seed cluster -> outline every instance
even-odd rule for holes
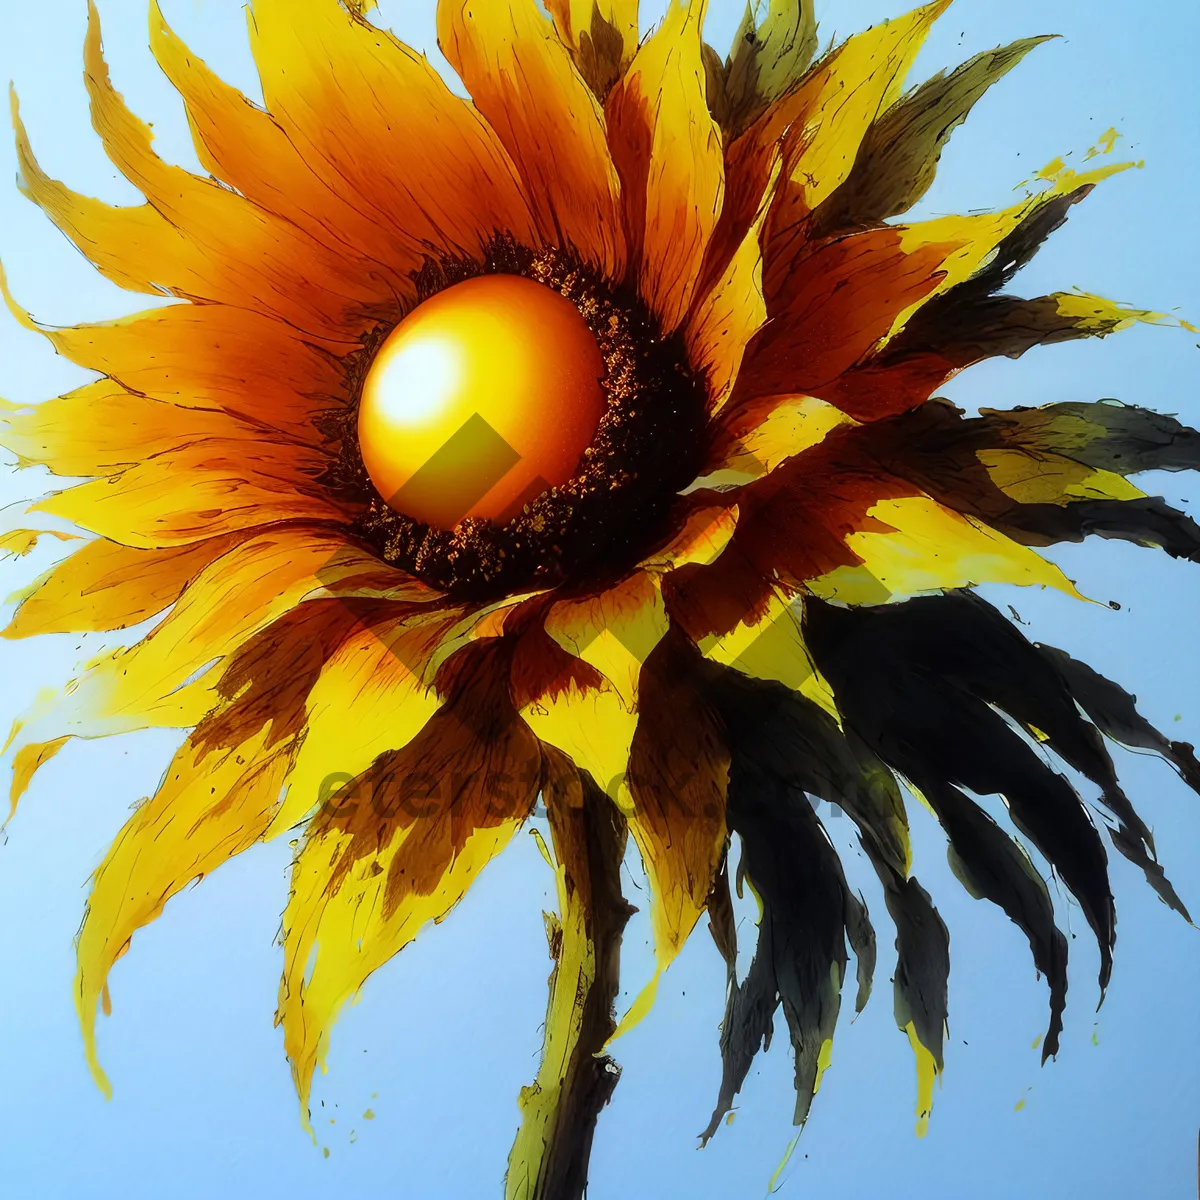
[[[539,495],[503,527],[479,518],[467,518],[450,531],[425,525],[391,509],[373,486],[364,467],[356,436],[358,402],[372,359],[397,322],[383,322],[346,363],[350,404],[326,415],[322,427],[339,452],[325,479],[332,488],[364,506],[355,531],[385,560],[463,599],[491,599],[535,588],[584,585],[626,571],[662,537],[673,498],[698,474],[702,458],[705,409],[705,383],[691,371],[680,335],[663,338],[652,316],[631,289],[611,286],[573,256],[561,250],[531,251],[508,239],[496,239],[482,260],[452,258],[429,263],[417,278],[418,302],[477,275],[499,273],[523,276],[550,287],[575,304],[596,339],[607,371],[602,381],[607,407],[572,479]]]

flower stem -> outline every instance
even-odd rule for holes
[[[602,1049],[615,1030],[614,1004],[618,990],[620,943],[631,909],[621,894],[619,873],[628,834],[623,816],[586,774],[563,770],[561,763],[543,788],[555,850],[560,916],[545,915],[553,961],[542,1060],[536,1081],[521,1093],[522,1125],[510,1155],[506,1184],[506,1200],[581,1200],[586,1190],[589,1155],[598,1114],[611,1097],[621,1071]]]

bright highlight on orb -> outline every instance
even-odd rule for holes
[[[386,339],[369,370],[360,401],[357,431],[362,459],[373,484],[393,509],[424,523],[447,529],[472,516],[505,523],[541,492],[570,480],[596,431],[606,404],[600,381],[606,369],[598,345],[576,306],[558,293],[534,281],[513,275],[485,275],[454,285],[419,305]]]

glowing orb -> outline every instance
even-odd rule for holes
[[[374,486],[393,509],[426,524],[449,529],[468,516],[504,523],[544,489],[565,483],[575,474],[606,407],[600,380],[606,371],[598,345],[576,306],[552,289],[516,275],[487,275],[452,286],[422,303],[397,326],[379,349],[364,382],[358,418],[358,436],[363,462]]]

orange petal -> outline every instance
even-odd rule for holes
[[[39,324],[15,300],[0,269],[0,292],[12,316],[25,328],[47,338],[57,352],[78,365],[119,379],[130,391],[186,408],[223,410],[256,423],[288,431],[292,436],[323,444],[313,418],[345,403],[349,385],[342,356],[352,347],[340,342],[320,347],[291,326],[250,310],[215,304],[174,304],[105,322],[59,327]]]
[[[161,550],[132,549],[100,538],[85,545],[38,581],[24,597],[3,636],[16,639],[48,633],[108,631],[127,628],[163,611],[177,600],[192,577],[233,546],[232,538],[215,538],[184,546]]]
[[[709,564],[719,557],[728,544],[736,528],[738,510],[735,504],[698,504],[689,509],[685,508],[676,533],[661,549],[648,556],[642,563],[642,568],[660,580],[677,570],[693,564]]]
[[[11,102],[20,171],[17,183],[24,194],[40,207],[106,278],[124,289],[157,295],[176,295],[237,303],[244,293],[230,285],[219,262],[205,255],[149,204],[133,207],[117,207],[79,194],[47,176],[34,158],[13,92]]]
[[[802,121],[815,105],[820,90],[811,74],[807,81],[791,89],[757,118],[747,130],[731,141],[725,152],[726,191],[720,217],[709,248],[706,278],[712,278],[721,271],[755,222],[766,192],[775,193],[782,167],[781,140],[793,124]]]
[[[1009,209],[895,227],[902,252],[913,255],[944,254],[932,290],[905,298],[880,346],[854,368],[821,389],[823,397],[862,421],[877,420],[923,404],[939,386],[963,368],[994,355],[1018,356],[1037,345],[1089,336],[1104,336],[1138,322],[1164,323],[1162,314],[1116,306],[1085,294],[1044,296],[1028,301],[988,295],[1003,286],[1013,269],[1030,258],[1048,234],[1061,225],[1071,207],[1084,199],[1098,182],[1133,165],[1122,162],[1081,174],[1064,170],[1046,178],[1049,185]],[[1013,256],[1000,261],[998,253]]]
[[[158,64],[184,100],[196,150],[203,166],[256,204],[291,221],[327,247],[363,263],[365,271],[383,270],[400,301],[409,301],[416,295],[411,275],[422,267],[424,255],[413,235],[380,221],[335,191],[319,175],[273,117],[223,81],[180,41],[163,19],[157,0],[151,0],[150,42]]]
[[[736,403],[756,397],[799,393],[822,397],[822,385],[828,385],[876,347],[889,334],[900,315],[935,291],[942,277],[943,265],[956,244],[931,243],[905,251],[904,230],[885,227],[837,238],[816,247],[794,266],[787,285],[786,307],[777,312],[748,349],[738,381]]]
[[[320,178],[347,204],[365,210],[386,229],[384,244],[399,241],[419,251],[476,255],[497,234],[507,233],[526,244],[533,242],[529,209],[508,155],[471,105],[453,94],[425,58],[334,0],[254,0],[250,14],[251,38],[267,108]]]
[[[869,516],[870,510],[883,499],[917,495],[920,488],[890,473],[857,445],[855,438],[856,426],[837,427],[816,445],[784,463],[763,478],[736,491],[741,517],[728,552],[705,572],[715,589],[720,587],[722,568],[740,566],[748,570],[750,579],[780,581],[790,590],[842,566],[855,566],[861,561],[845,543],[850,534],[866,529],[883,529],[882,524]],[[748,611],[710,632],[724,634],[752,616]],[[757,601],[768,602],[767,596],[759,596]]]
[[[112,85],[102,53],[99,22],[93,0],[89,0],[89,20],[85,51],[85,80],[91,101],[92,121],[110,159],[172,225],[220,266],[231,287],[240,287],[250,308],[270,311],[306,330],[322,336],[354,336],[373,323],[364,310],[371,305],[391,306],[394,298],[389,283],[345,257],[333,253],[295,226],[261,209],[228,188],[163,161],[153,152],[151,129],[130,112]]]
[[[110,478],[102,478],[59,492],[33,506],[34,511],[49,513],[123,545],[151,549],[188,543],[284,521],[316,520],[347,524],[354,512],[331,498],[328,488],[315,480],[329,464],[329,456],[311,449],[253,439],[210,438],[142,461]]]
[[[607,100],[609,137],[624,192],[625,223],[641,295],[659,319],[664,333],[671,333],[684,318],[697,287],[706,250],[722,209],[724,190],[724,165],[720,130],[707,109],[701,29],[706,4],[698,0],[672,0],[662,25],[643,43],[625,75]]]
[[[357,994],[369,976],[411,942],[428,922],[442,920],[527,817],[538,794],[541,773],[538,743],[506,702],[506,672],[485,655],[476,675],[404,749],[384,754],[365,772],[331,799],[313,821],[294,867],[291,896],[283,920],[285,963],[278,1014],[305,1121],[313,1071],[324,1061],[332,1025],[344,1004]]]
[[[612,279],[622,274],[625,256],[619,217],[619,183],[605,140],[603,115],[596,98],[577,71],[568,52],[532,0],[496,0],[472,7],[459,0],[438,0],[438,43],[523,176],[541,237],[553,244],[572,247]]]

